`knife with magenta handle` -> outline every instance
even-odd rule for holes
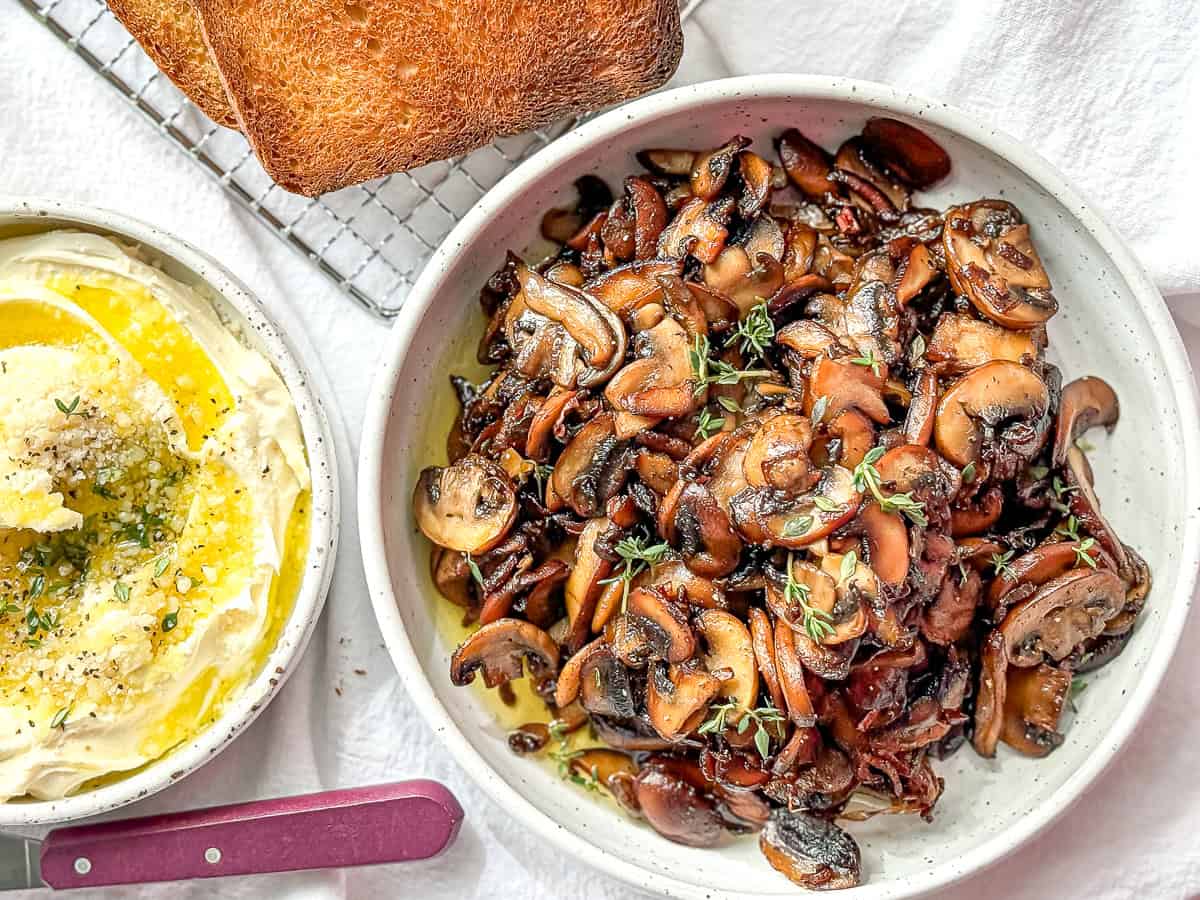
[[[408,781],[55,829],[48,834],[38,850],[36,841],[13,838],[0,838],[7,847],[2,868],[11,878],[0,877],[0,889],[45,885],[62,889],[368,865],[418,860],[436,856],[456,839],[463,816],[461,805],[443,785],[427,780]]]

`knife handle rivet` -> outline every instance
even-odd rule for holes
[[[74,860],[73,868],[76,873],[80,875],[87,875],[92,870],[92,862],[86,857],[79,857]]]
[[[209,864],[218,864],[223,856],[219,848],[214,847],[210,847],[205,850],[204,857]]]

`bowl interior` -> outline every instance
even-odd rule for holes
[[[328,420],[308,376],[283,332],[248,289],[214,260],[183,241],[147,225],[107,211],[41,201],[8,204],[0,200],[0,239],[64,228],[95,233],[140,246],[145,259],[210,301],[221,320],[244,344],[269,359],[286,385],[297,408],[312,480],[309,540],[305,569],[293,605],[264,664],[245,687],[228,699],[220,716],[190,740],[133,773],[106,781],[103,785],[60,800],[22,801],[0,804],[0,825],[60,822],[107,811],[152,794],[203,764],[236,737],[261,711],[285,681],[299,659],[318,618],[329,585],[337,537],[338,505],[336,463]]]
[[[1148,607],[1125,654],[1091,678],[1063,745],[1044,761],[1022,758],[1002,747],[996,761],[981,760],[967,747],[936,768],[947,784],[930,825],[912,817],[885,816],[849,827],[862,848],[866,884],[854,896],[895,896],[907,893],[936,870],[942,883],[1012,847],[1001,834],[1047,805],[1061,807],[1099,768],[1087,762],[1114,750],[1112,728],[1121,713],[1145,702],[1144,680],[1156,680],[1175,640],[1190,593],[1194,565],[1183,540],[1194,485],[1184,451],[1193,445],[1192,414],[1180,418],[1179,353],[1169,327],[1156,319],[1076,213],[1021,169],[975,141],[938,124],[951,116],[896,100],[890,106],[940,141],[953,158],[953,175],[918,202],[939,207],[984,196],[1007,198],[1023,211],[1054,283],[1062,310],[1050,323],[1051,359],[1062,367],[1065,381],[1088,373],[1105,377],[1118,391],[1123,415],[1113,435],[1090,434],[1099,495],[1120,536],[1145,556],[1156,578]],[[497,797],[496,777],[565,831],[564,842],[577,848],[576,837],[645,871],[644,881],[685,895],[710,896],[712,891],[791,895],[797,890],[768,866],[750,837],[719,851],[691,849],[669,843],[638,822],[556,778],[552,771],[512,755],[491,710],[476,691],[452,687],[447,675],[450,646],[432,614],[440,600],[428,577],[428,544],[412,523],[409,496],[420,468],[445,461],[444,437],[455,407],[447,374],[477,374],[472,351],[484,323],[475,298],[486,277],[502,263],[505,249],[532,246],[544,211],[573,201],[572,179],[595,173],[617,186],[624,175],[639,170],[632,153],[651,146],[711,147],[738,133],[753,138],[758,152],[773,159],[772,138],[790,125],[832,150],[881,108],[846,90],[844,96],[789,97],[737,92],[660,111],[560,154],[518,187],[500,189],[480,203],[499,213],[480,213],[477,231],[452,234],[443,270],[429,278],[401,326],[412,338],[383,403],[387,404],[379,474],[382,541],[391,588],[380,619],[394,651],[401,625],[413,649],[395,651],[402,671],[426,680],[435,699],[426,713],[440,720],[442,707],[458,732],[459,758]],[[631,871],[591,850],[585,857],[629,878]],[[476,752],[496,776],[482,769],[464,747]]]

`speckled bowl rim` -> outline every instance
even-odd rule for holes
[[[312,485],[310,537],[305,572],[290,614],[261,671],[229,702],[220,717],[196,736],[134,774],[113,783],[59,800],[0,802],[0,828],[71,821],[103,813],[155,794],[192,772],[217,755],[261,713],[299,663],[321,613],[331,581],[338,537],[340,501],[336,453],[329,420],[312,378],[283,329],[251,290],[219,262],[189,243],[153,225],[110,210],[70,202],[0,195],[0,228],[15,226],[35,230],[68,227],[113,236],[143,247],[151,260],[170,261],[195,274],[195,281],[223,297],[242,320],[243,327],[254,334],[287,387],[295,403],[308,456]]]
[[[382,483],[384,443],[398,376],[427,307],[437,299],[455,256],[495,217],[503,216],[508,203],[562,160],[580,152],[603,153],[606,139],[664,114],[758,99],[809,99],[847,101],[930,122],[977,143],[1020,169],[1073,213],[1101,247],[1129,287],[1159,344],[1185,446],[1185,458],[1200,459],[1196,388],[1183,342],[1162,299],[1122,239],[1067,183],[1063,175],[1026,145],[956,108],[878,83],[811,75],[774,74],[745,76],[701,83],[652,95],[598,117],[552,143],[505,177],[472,208],[434,254],[398,315],[368,400],[359,464],[358,503],[364,565],[374,608],[390,654],[416,706],[469,775],[503,809],[539,837],[601,871],[637,887],[671,896],[705,898],[714,892],[635,865],[597,847],[560,826],[493,773],[486,759],[467,741],[436,696],[407,635],[391,585],[383,537]],[[1054,793],[1013,826],[989,838],[970,851],[919,874],[876,885],[869,882],[854,890],[854,897],[896,900],[943,888],[1000,860],[1038,833],[1073,804],[1108,765],[1128,739],[1157,688],[1177,646],[1188,613],[1200,562],[1200,519],[1193,512],[1184,524],[1178,585],[1167,606],[1160,637],[1135,688],[1100,747]],[[1200,479],[1189,471],[1181,488],[1188,498],[1185,509],[1200,509]],[[722,896],[746,898],[777,896],[758,892],[722,892]]]

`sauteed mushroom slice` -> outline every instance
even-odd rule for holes
[[[707,487],[697,482],[681,482],[682,487],[673,503],[664,502],[660,508],[659,525],[664,538],[679,550],[688,567],[702,577],[716,578],[734,571],[741,553],[742,542],[730,523],[730,518]]]
[[[618,492],[628,477],[630,460],[628,443],[616,436],[614,415],[604,413],[594,417],[581,428],[559,456],[551,477],[551,482],[555,491],[579,516],[587,518],[601,515],[608,500]]]
[[[682,270],[682,260],[649,259],[636,261],[608,270],[587,283],[585,291],[618,316],[628,316],[645,305],[661,301],[662,288],[657,279],[666,276],[678,276]]]
[[[1119,572],[1126,573],[1129,567],[1129,557],[1123,544],[1101,511],[1099,500],[1094,491],[1092,473],[1084,453],[1077,447],[1072,445],[1065,451],[1067,484],[1072,488],[1068,502],[1071,512],[1076,515],[1085,528],[1113,558]]]
[[[1077,646],[1101,634],[1107,621],[1120,612],[1125,602],[1125,588],[1119,577],[1109,570],[1085,568],[1073,570],[1042,585],[1037,592],[1011,610],[1000,627],[1005,643],[1005,655],[1010,664],[1023,667],[1038,665],[1046,656],[1056,662],[1066,658]]]
[[[783,266],[774,255],[762,252],[752,255],[749,246],[728,246],[712,261],[703,267],[704,282],[707,287],[729,298],[738,307],[739,317],[743,317],[764,299],[773,296],[783,283]]]
[[[475,454],[469,454],[447,468],[429,467],[422,471],[414,491],[413,505],[418,527],[433,543],[451,550],[472,554],[479,554],[499,544],[507,534],[516,518],[517,507],[515,491],[510,478],[499,466]]]
[[[578,386],[587,387],[606,381],[622,362],[625,354],[626,338],[624,326],[611,311],[584,291],[548,280],[523,263],[516,265],[516,276],[521,288],[521,295],[529,309],[541,316],[560,324],[580,348],[585,366],[578,376]]]
[[[777,709],[786,709],[786,704],[779,680],[774,643],[774,630],[766,613],[760,607],[751,607],[748,612],[749,626],[755,658],[761,675],[773,706]]]
[[[754,487],[769,487],[794,493],[806,491],[815,484],[819,476],[809,460],[809,449],[812,443],[812,425],[809,417],[785,413],[768,418],[754,435],[746,449],[744,469],[747,482]]]
[[[785,623],[781,622],[774,628],[774,656],[780,687],[784,700],[784,706],[791,721],[800,728],[813,727],[816,723],[815,710],[804,677],[804,670],[796,646],[798,636],[794,630]]]
[[[835,156],[834,163],[838,169],[853,174],[866,181],[885,196],[894,210],[902,211],[908,208],[910,197],[908,189],[886,171],[872,157],[863,138],[855,136],[849,139],[840,146]]]
[[[574,559],[564,587],[564,598],[568,621],[568,641],[569,649],[581,647],[590,631],[591,622],[600,595],[604,588],[603,582],[611,573],[613,564],[599,556],[595,547],[596,541],[611,524],[606,517],[597,517],[588,521],[582,530],[575,546]]]
[[[1030,668],[1010,668],[1008,672],[1001,739],[1023,754],[1035,757],[1044,757],[1061,744],[1063,737],[1058,731],[1060,717],[1071,687],[1072,677],[1070,672],[1043,663]]]
[[[659,834],[674,842],[696,847],[712,847],[720,843],[725,833],[724,825],[711,797],[702,793],[685,780],[657,765],[652,764],[642,768],[635,781],[636,796],[644,816]]]
[[[995,360],[1006,360],[1015,363],[1027,364],[1037,359],[1043,334],[1033,329],[1016,331],[960,313],[945,313],[939,318],[924,356],[941,375],[960,374]]]
[[[1003,729],[1004,709],[1006,698],[1008,660],[1006,653],[1006,639],[1001,629],[994,629],[984,641],[981,652],[980,671],[976,700],[974,728],[972,743],[977,753],[986,758],[993,757]]]
[[[832,890],[854,887],[860,883],[861,875],[860,851],[853,838],[833,822],[805,812],[793,811],[781,807],[773,809],[760,836],[760,849],[772,867],[800,886],[811,889]]]
[[[646,696],[646,707],[650,722],[664,739],[674,741],[682,739],[700,725],[709,704],[719,693],[721,681],[694,665],[664,664],[656,663],[651,665],[647,679]]]
[[[523,662],[527,661],[533,674],[554,674],[559,664],[559,648],[547,633],[528,622],[510,618],[503,618],[482,627],[467,638],[451,655],[450,675],[453,685],[462,686],[471,683],[477,670],[482,670],[485,685],[491,688],[523,675]]]
[[[650,171],[664,175],[689,177],[695,165],[697,154],[694,150],[674,149],[648,149],[637,152],[636,157],[640,164]]]
[[[858,365],[848,361],[821,356],[813,361],[809,379],[809,388],[805,400],[806,412],[811,412],[819,398],[828,398],[825,406],[824,417],[829,420],[844,409],[856,408],[878,424],[889,424],[892,418],[882,395],[884,383],[882,378],[874,372],[870,366]]]
[[[740,492],[730,500],[732,518],[739,532],[750,542],[793,549],[803,548],[825,537],[854,517],[863,496],[855,490],[852,472],[840,466],[832,464],[821,471],[821,477],[813,491],[790,499],[768,489],[752,489]]]
[[[634,218],[634,255],[636,259],[644,260],[655,256],[658,240],[667,223],[668,213],[662,197],[648,179],[634,176],[627,179],[625,185],[627,205],[631,208]]]
[[[1088,376],[1071,382],[1062,389],[1052,457],[1053,463],[1057,468],[1065,463],[1068,450],[1078,437],[1092,427],[1103,426],[1111,431],[1119,417],[1119,405],[1117,395],[1109,385],[1100,378]]]
[[[686,203],[662,232],[658,245],[658,257],[681,258],[690,254],[703,263],[711,263],[715,261],[724,247],[729,234],[727,226],[736,202],[727,196],[709,201],[696,197]]]
[[[432,576],[436,587],[443,597],[458,606],[467,608],[473,605],[469,588],[472,577],[466,556],[459,552],[435,546],[431,559]]]
[[[934,438],[938,451],[948,460],[961,468],[977,460],[984,444],[993,441],[1002,443],[1010,450],[1026,459],[1032,458],[1042,446],[1046,433],[1042,420],[1047,412],[1051,398],[1045,382],[1029,368],[1010,361],[994,361],[974,369],[956,382],[944,393],[939,404],[934,429]]]
[[[706,201],[714,199],[721,193],[741,151],[750,145],[750,140],[741,136],[735,136],[726,144],[709,152],[701,153],[696,156],[689,174],[691,191],[696,196]]]
[[[736,704],[727,716],[726,721],[736,725],[745,710],[754,708],[758,692],[758,673],[751,636],[745,625],[735,616],[728,612],[709,608],[696,616],[696,625],[708,648],[703,658],[709,673],[727,670],[732,674],[720,684],[719,696],[734,700]]]
[[[650,658],[663,659],[672,664],[684,662],[695,655],[697,645],[694,633],[688,623],[687,610],[668,598],[662,590],[651,588],[638,588],[630,593],[627,603],[628,619],[634,629],[642,628],[641,638],[649,644],[646,650],[638,652],[631,658],[628,653],[617,652],[628,665],[636,666],[645,665],[646,658],[638,658],[644,653],[648,653]]]
[[[927,189],[950,173],[951,161],[945,150],[927,134],[912,126],[892,118],[874,117],[869,119],[862,132],[862,140],[874,157],[896,176],[915,189]]]
[[[1031,241],[1029,225],[1023,223],[1019,212],[1008,202],[997,200],[981,200],[965,206],[952,208],[946,212],[943,236],[948,275],[955,290],[967,297],[981,313],[1002,326],[1018,329],[1028,329],[1044,323],[1058,310],[1046,271]]]
[[[619,439],[628,439],[640,431],[651,428],[664,418],[676,418],[688,415],[697,404],[692,380],[694,376],[689,359],[690,340],[684,328],[672,317],[663,317],[657,324],[635,336],[633,346],[638,357],[619,370],[606,387],[604,396],[618,412],[614,420],[614,430]]]
[[[870,568],[882,582],[895,586],[902,585],[908,576],[909,562],[909,545],[908,528],[901,513],[885,512],[874,500],[860,508],[859,517],[865,532]]]
[[[994,609],[999,607],[1006,596],[1015,588],[1023,584],[1039,586],[1080,565],[1084,554],[1098,564],[1104,559],[1100,546],[1093,544],[1085,551],[1077,541],[1063,541],[1043,544],[1018,557],[1008,564],[1002,574],[991,582],[988,589],[988,603]]]
[[[782,133],[776,142],[776,148],[784,169],[792,183],[810,200],[823,201],[828,193],[838,193],[838,186],[828,179],[832,169],[829,157],[825,150],[811,141],[795,129],[788,129]]]
[[[752,151],[744,150],[738,156],[738,167],[742,185],[742,191],[738,201],[738,212],[745,219],[753,219],[767,206],[773,186],[773,174],[771,164]]]
[[[917,244],[909,254],[896,287],[896,300],[901,307],[907,306],[924,288],[930,284],[940,271],[927,247],[923,244]]]

